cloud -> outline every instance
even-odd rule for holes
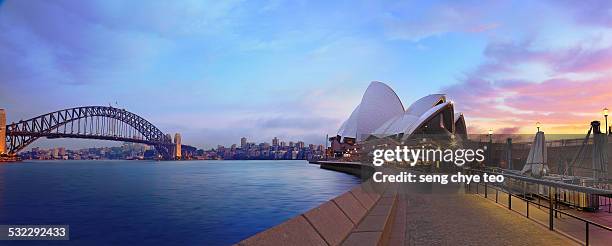
[[[476,33],[489,31],[498,28],[499,24],[487,14],[495,5],[480,2],[476,4],[459,4],[451,2],[440,3],[428,5],[415,3],[399,4],[391,9],[382,17],[383,23],[387,37],[393,40],[407,40],[417,42],[429,37],[442,35],[448,33],[458,32],[469,33]]]
[[[599,49],[569,48],[558,50],[545,50],[532,48],[529,41],[516,44],[491,44],[485,49],[486,61],[469,73],[456,84],[443,88],[457,104],[458,110],[464,111],[467,120],[476,125],[474,129],[486,129],[494,127],[501,131],[506,131],[511,129],[512,133],[532,131],[536,121],[542,122],[546,129],[551,129],[563,133],[588,127],[590,121],[599,119],[598,112],[610,102],[612,97],[612,90],[609,90],[612,80],[608,71],[611,47]],[[535,63],[546,68],[542,80],[521,78]]]
[[[554,4],[557,4],[569,12],[573,14],[574,19],[581,24],[593,25],[607,27],[612,27],[612,2],[608,1],[589,0],[577,1],[565,0],[560,1],[550,1]]]
[[[608,86],[610,49],[606,34],[598,41],[590,36],[580,43],[571,47],[551,48],[548,41],[536,38],[539,31],[555,30],[562,35],[550,35],[561,43],[583,37],[585,32],[596,32],[605,29],[607,5],[591,11],[589,5],[579,6],[573,14],[579,24],[598,27],[583,29],[568,25],[565,14],[540,2],[528,5],[500,2],[453,1],[445,2],[299,2],[275,1],[268,3],[241,1],[182,1],[178,2],[61,1],[6,1],[0,7],[0,83],[11,90],[0,90],[0,106],[7,108],[12,121],[63,108],[84,105],[104,105],[115,101],[169,132],[185,132],[184,137],[197,146],[212,146],[236,142],[242,136],[265,141],[273,137],[321,139],[321,135],[334,132],[357,103],[370,80],[386,81],[413,97],[437,88],[467,67],[479,65],[459,78],[460,83],[444,87],[466,113],[468,121],[483,129],[526,126],[527,122],[548,119],[556,125],[545,125],[551,129],[567,129],[595,117],[594,113],[608,96],[601,88]],[[574,2],[558,6],[570,12]]]

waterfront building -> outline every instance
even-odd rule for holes
[[[63,157],[64,156],[66,155],[66,149],[64,147],[60,147],[59,149],[58,147],[58,152],[59,156]]]
[[[467,138],[466,126],[463,114],[454,112],[453,102],[448,100],[444,94],[434,94],[426,96],[416,101],[405,109],[401,101],[394,91],[386,84],[374,81],[368,86],[361,100],[349,117],[341,126],[337,135],[345,139],[337,142],[350,143],[364,141],[370,138],[392,138],[403,141],[416,133],[437,134],[451,135],[455,134]]]

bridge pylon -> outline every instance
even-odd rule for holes
[[[174,142],[174,155],[173,155],[176,160],[181,160],[182,156],[182,150],[181,146],[182,142],[181,135],[180,133],[175,133]]]
[[[3,155],[8,154],[6,146],[7,141],[6,140],[6,112],[5,110],[0,108],[0,155]]]

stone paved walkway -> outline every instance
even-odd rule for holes
[[[544,227],[496,204],[474,195],[464,195],[460,185],[438,185],[417,187],[413,185],[402,187],[405,191],[400,197],[390,240],[390,245],[576,245],[576,243],[557,233],[549,231]]]

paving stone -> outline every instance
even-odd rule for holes
[[[386,188],[382,196],[384,197],[388,197],[395,196],[399,191],[399,184],[395,183],[390,183]]]
[[[349,218],[355,225],[358,224],[365,215],[367,211],[361,204],[354,196],[351,192],[347,192],[333,199],[339,207]]]
[[[372,181],[369,181],[365,183],[360,184],[364,192],[368,195],[375,201],[379,199],[383,191],[378,185],[374,185]]]
[[[239,245],[327,245],[327,244],[303,216],[298,216],[279,225],[257,234],[240,242]]]
[[[320,206],[309,211],[304,214],[307,219],[314,227],[319,234],[322,235],[326,242],[332,245],[339,245],[346,236],[350,233],[354,226],[350,219],[343,213],[333,201],[328,201]]]
[[[389,245],[405,245],[406,239],[407,218],[406,217],[406,205],[407,207],[406,199],[400,196],[396,204],[396,211],[393,217],[393,223],[391,228],[389,241]]]
[[[377,204],[388,205],[392,205],[394,202],[396,198],[397,197],[393,196],[391,197],[383,197],[379,200]]]
[[[357,186],[350,191],[366,210],[368,210],[372,207],[375,202],[363,189],[361,186]]]
[[[384,215],[367,215],[363,220],[357,227],[354,231],[358,232],[361,231],[375,231],[382,232],[384,229],[388,216]]]
[[[410,187],[414,190],[402,195],[398,204],[405,202],[406,205],[398,205],[394,218],[404,221],[405,228],[396,228],[396,223],[391,227],[390,245],[524,245],[576,245],[576,243],[526,218],[498,205],[494,202],[475,195],[467,195],[455,192],[461,187],[457,185],[440,185],[434,190],[447,189],[449,191],[424,193],[416,187]]]
[[[378,203],[377,205],[376,205],[369,211],[368,216],[373,215],[389,216],[391,212],[393,204],[386,204],[388,205]]]
[[[351,233],[349,237],[342,243],[342,245],[353,246],[370,246],[377,245],[380,240],[382,233],[380,232],[354,232],[356,233]]]

